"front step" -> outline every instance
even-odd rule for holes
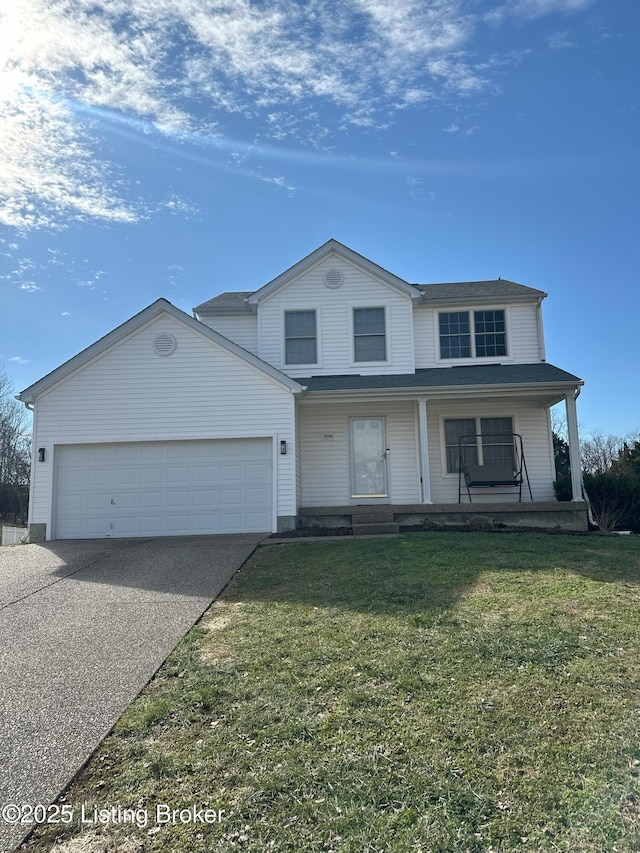
[[[357,525],[376,524],[389,524],[394,522],[394,518],[393,511],[385,508],[375,508],[367,509],[359,508],[353,511],[352,516],[352,523],[355,527]]]
[[[376,522],[356,523],[354,516],[352,529],[354,536],[376,535],[383,534],[395,534],[399,533],[399,524],[392,522]]]

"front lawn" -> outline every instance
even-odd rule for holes
[[[154,681],[125,714],[63,801],[73,807],[74,821],[66,830],[51,825],[30,840],[28,850],[48,850],[56,837],[68,853],[103,851],[202,853],[257,852],[422,853],[533,851],[636,853],[640,847],[640,540],[636,537],[583,537],[539,534],[421,533],[394,538],[261,547],[202,621],[177,648]],[[155,823],[156,804],[225,810],[219,822]],[[90,816],[94,807],[137,809],[150,816],[147,827],[115,822],[78,825],[80,804]]]

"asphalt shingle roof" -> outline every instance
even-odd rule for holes
[[[255,309],[247,304],[244,300],[251,295],[254,291],[242,291],[240,292],[225,292],[196,306],[193,310],[199,313],[212,310],[216,313],[253,313]]]
[[[528,296],[532,298],[538,298],[546,296],[545,292],[511,281],[499,279],[487,281],[422,284],[412,285],[423,293],[421,301],[456,299],[470,300],[482,298],[503,298]],[[204,302],[192,309],[198,313],[232,314],[243,313],[255,313],[255,307],[247,304],[244,299],[252,295],[253,291],[241,291],[239,292],[225,292]]]
[[[497,280],[466,282],[459,282],[424,284],[414,285],[422,291],[424,300],[437,299],[463,298],[468,299],[486,297],[499,297],[528,296],[538,298],[546,296],[545,292],[508,280],[498,279]]]
[[[310,392],[317,391],[435,388],[493,385],[506,385],[562,383],[569,385],[575,385],[582,382],[578,377],[548,363],[537,363],[533,364],[502,364],[444,367],[418,369],[411,374],[344,375],[326,376],[314,376],[296,379],[300,384],[306,386]]]

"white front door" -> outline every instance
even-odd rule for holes
[[[384,418],[353,418],[351,422],[351,456],[352,478],[352,498],[388,498],[387,475],[387,462],[385,428]]]

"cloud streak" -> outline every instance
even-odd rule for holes
[[[0,24],[3,35],[0,53],[0,223],[20,229],[60,226],[77,219],[131,224],[152,214],[154,208],[131,196],[123,174],[101,150],[101,132],[106,121],[139,139],[150,132],[180,139],[199,134],[221,133],[220,122],[233,113],[258,121],[264,133],[281,139],[292,132],[324,141],[333,126],[381,127],[396,110],[417,108],[439,98],[465,98],[487,89],[490,64],[472,60],[467,52],[481,20],[471,0],[311,0],[301,3],[291,0],[79,0],[24,0],[2,6]],[[532,18],[555,11],[568,12],[585,8],[591,0],[521,0],[492,9],[494,23],[512,14]],[[329,119],[317,117],[325,109],[332,111]]]

